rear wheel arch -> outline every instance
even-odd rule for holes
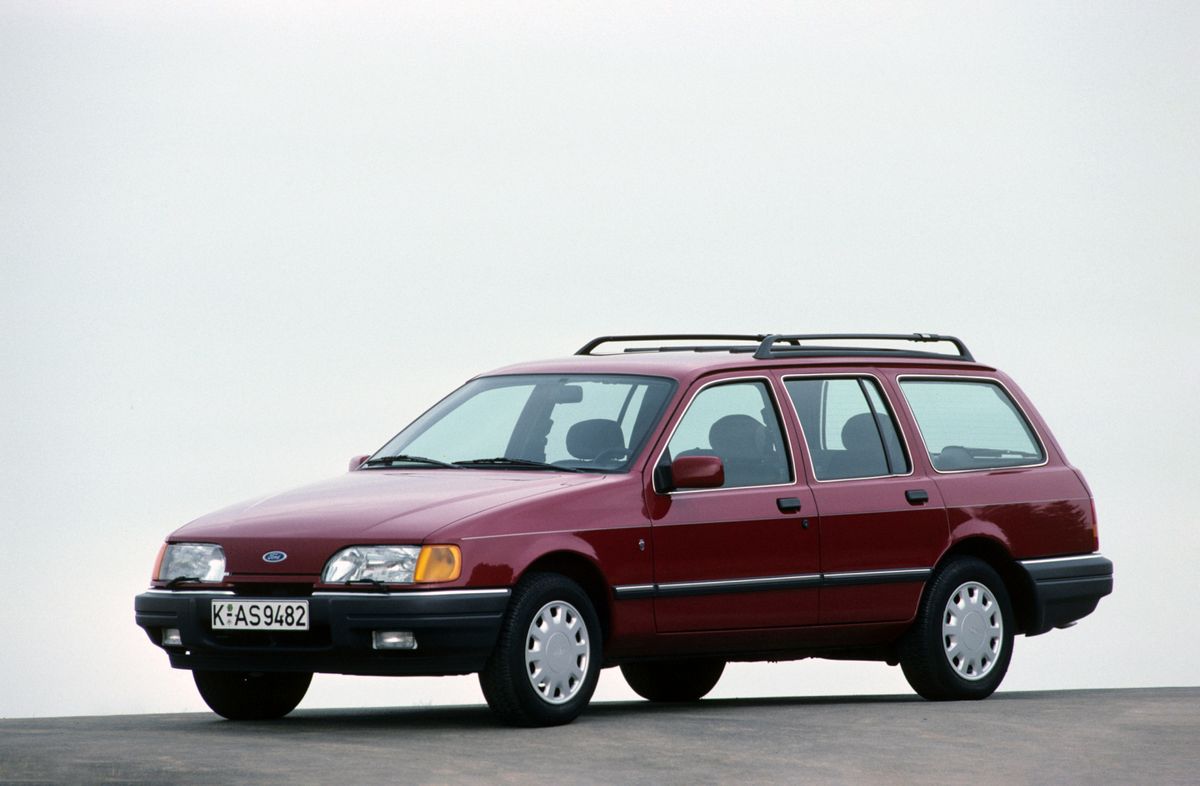
[[[914,690],[927,700],[981,700],[992,694],[1003,680],[1012,657],[1015,629],[1014,614],[1004,581],[989,563],[978,557],[960,554],[943,565],[927,585],[914,623],[898,643],[898,658],[905,677]]]
[[[934,576],[947,565],[957,558],[974,557],[988,564],[1002,579],[1010,599],[1016,621],[1015,633],[1023,633],[1033,626],[1036,613],[1035,589],[1029,576],[1003,544],[993,539],[984,537],[970,537],[956,543],[942,555],[933,571]]]

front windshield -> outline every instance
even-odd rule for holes
[[[366,464],[366,468],[403,466],[407,468],[469,467],[536,468],[594,471],[626,471],[649,436],[675,386],[672,380],[647,376],[576,374],[534,374],[485,377],[472,380],[429,410],[380,449]]]

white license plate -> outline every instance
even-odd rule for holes
[[[310,630],[308,601],[277,601],[255,600],[220,601],[213,600],[211,610],[211,626],[213,630]]]

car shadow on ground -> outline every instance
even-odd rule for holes
[[[280,721],[260,722],[228,722],[214,715],[206,716],[214,728],[304,731],[318,731],[417,728],[426,731],[441,729],[461,731],[467,729],[492,729],[505,727],[484,704],[441,707],[299,709]],[[683,714],[702,718],[705,714],[738,709],[878,704],[897,705],[924,701],[915,695],[879,695],[875,696],[844,696],[707,699],[697,702],[671,703],[653,703],[644,701],[597,702],[590,705],[575,723],[623,721],[662,715]],[[164,722],[170,724],[169,718],[192,724],[203,715],[164,716]]]

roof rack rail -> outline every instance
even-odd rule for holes
[[[776,334],[765,336],[754,355],[755,359],[766,359],[790,357],[832,355],[921,357],[936,359],[949,359],[974,362],[974,357],[961,340],[953,336],[920,333],[906,334]],[[924,343],[952,343],[957,350],[957,356],[946,353],[878,347],[859,347],[802,345],[807,341],[827,341],[832,340],[875,341],[902,341]],[[790,346],[777,347],[777,343]]]
[[[680,334],[650,334],[605,336],[594,338],[574,353],[578,355],[592,355],[597,347],[609,343],[645,342],[654,341],[740,341],[761,344],[770,334],[728,334],[682,333]],[[702,351],[750,351],[755,347],[705,346],[675,346],[627,348],[623,352]]]
[[[905,334],[861,333],[821,334],[733,334],[682,333],[678,334],[648,334],[604,336],[593,339],[576,351],[575,355],[594,355],[597,348],[607,343],[629,343],[671,341],[730,341],[745,342],[740,345],[712,344],[630,347],[623,349],[624,353],[686,352],[753,352],[756,359],[816,356],[867,356],[904,357],[957,360],[974,362],[974,358],[963,342],[954,336],[918,333]],[[885,347],[845,346],[803,344],[807,342],[832,340],[863,341],[891,341],[925,343],[951,343],[956,348],[957,354]]]

